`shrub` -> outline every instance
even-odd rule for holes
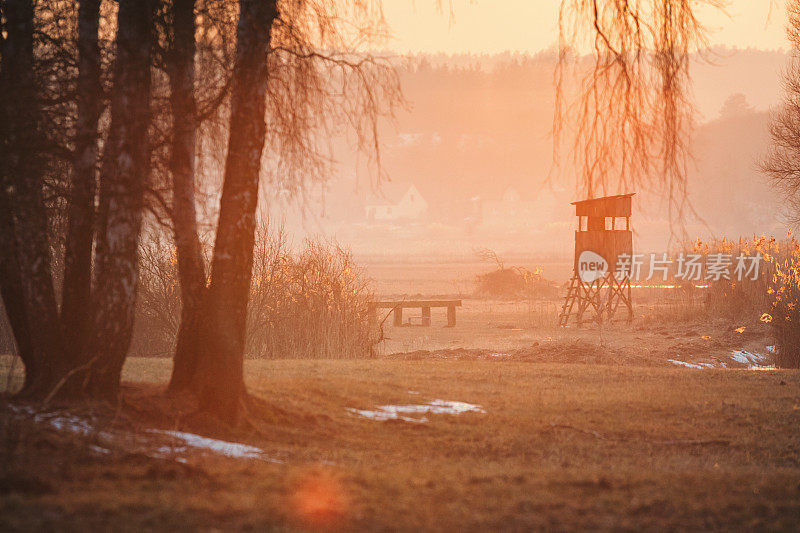
[[[294,255],[288,253],[284,234],[280,231],[270,238],[268,228],[260,228],[255,252],[254,273],[251,299],[248,312],[248,328],[247,351],[250,357],[271,358],[359,358],[371,356],[373,347],[379,340],[379,330],[374,314],[370,311],[369,304],[373,297],[368,280],[353,263],[351,253],[334,243],[320,240],[306,240],[300,252]]]
[[[697,239],[691,250],[706,256],[711,253],[731,253],[734,257],[741,253],[748,255],[759,253],[763,256],[760,274],[756,280],[746,279],[741,281],[721,280],[710,285],[706,297],[706,307],[711,313],[732,318],[742,318],[759,319],[770,324],[776,345],[776,365],[785,368],[800,368],[800,362],[800,257],[800,244],[790,232],[786,240],[780,242],[773,236],[768,237],[763,236],[740,240],[736,243],[725,239],[704,243]]]
[[[765,251],[765,259],[772,267],[772,274],[769,280],[769,286],[767,291],[772,300],[772,312],[762,315],[762,320],[770,322],[776,341],[776,362],[780,367],[789,368],[800,368],[800,293],[800,243],[790,234],[789,239],[780,246],[776,243]]]
[[[507,299],[515,299],[519,298],[531,300],[540,299],[548,299],[557,296],[558,288],[554,283],[543,278],[541,268],[530,270],[523,267],[514,267],[510,268],[500,268],[477,276],[477,295],[484,297]]]
[[[299,252],[291,253],[282,228],[271,231],[265,224],[257,231],[246,340],[246,356],[252,358],[352,358],[369,357],[380,336],[377,322],[370,312],[369,303],[373,296],[369,288],[369,281],[353,263],[350,253],[335,243],[318,240],[306,240]],[[140,252],[141,270],[135,331],[130,354],[142,356],[167,356],[173,353],[180,315],[180,292],[175,252],[170,242],[157,234],[150,234],[143,240]]]

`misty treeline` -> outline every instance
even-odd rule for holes
[[[324,178],[331,162],[326,139],[347,129],[356,147],[374,155],[377,145],[377,118],[399,104],[397,77],[386,63],[359,50],[385,33],[379,4],[370,0],[347,1],[175,0],[66,1],[0,0],[0,151],[0,292],[26,376],[19,396],[31,400],[116,399],[136,317],[142,228],[158,224],[172,231],[181,305],[170,391],[195,393],[201,411],[236,421],[245,393],[242,368],[260,185],[290,195],[300,193],[306,181]],[[210,257],[204,255],[198,224],[196,191],[201,174],[219,175],[219,205]]]

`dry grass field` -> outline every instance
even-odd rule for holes
[[[129,358],[124,369],[125,395],[118,407],[88,406],[66,412],[53,405],[33,411],[10,405],[0,408],[0,530],[198,530],[319,531],[728,530],[797,531],[800,526],[800,372],[769,369],[771,336],[765,323],[707,318],[700,307],[660,297],[639,298],[634,322],[564,329],[554,327],[558,303],[464,299],[455,328],[445,328],[444,310],[434,310],[432,327],[392,327],[388,319],[376,360],[246,360],[245,372],[253,399],[245,425],[235,430],[195,418],[180,399],[163,396],[172,361],[161,358]],[[0,358],[0,390],[15,390],[23,377],[9,356]],[[741,354],[757,354],[755,363]]]
[[[669,338],[652,326],[647,332],[630,325],[600,340],[593,330],[511,349],[502,354],[476,348],[430,349],[357,361],[247,361],[247,383],[257,399],[248,429],[235,431],[206,426],[201,433],[261,448],[257,457],[228,457],[199,448],[170,446],[149,430],[196,429],[175,405],[168,412],[159,406],[170,360],[131,358],[125,366],[126,398],[115,412],[92,409],[67,415],[52,407],[37,420],[3,409],[3,469],[0,484],[0,530],[166,530],[387,531],[463,531],[551,529],[656,530],[798,530],[800,520],[800,371],[682,368],[664,361],[673,348],[710,345],[703,354],[710,359],[742,341],[740,334],[710,324],[716,338]],[[408,336],[424,328],[398,328]],[[764,339],[753,335],[748,342],[759,344]]]

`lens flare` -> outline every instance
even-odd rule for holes
[[[307,527],[316,530],[324,530],[338,527],[343,523],[349,508],[349,498],[338,476],[328,471],[313,471],[302,475],[298,480],[290,498],[291,510],[296,519]]]

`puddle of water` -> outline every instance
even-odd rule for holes
[[[486,413],[481,406],[464,402],[439,400],[431,400],[428,404],[388,405],[379,406],[377,410],[360,410],[352,408],[346,409],[350,412],[369,419],[381,421],[390,420],[402,420],[410,422],[422,423],[428,421],[427,417],[417,418],[405,415],[416,414],[447,414],[456,415],[469,412]]]

